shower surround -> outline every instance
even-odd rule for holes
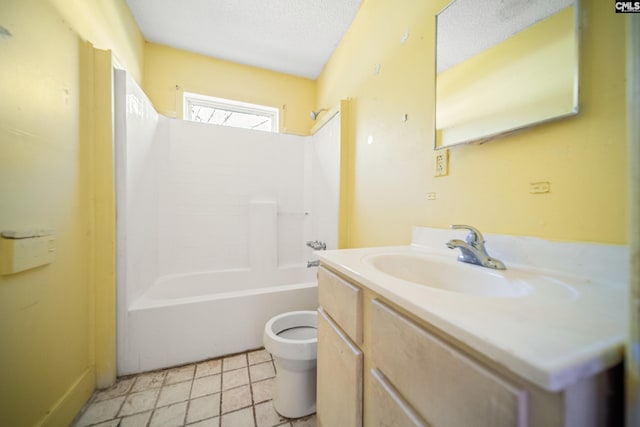
[[[274,315],[287,311],[317,308],[316,269],[305,266],[314,254],[304,245],[307,240],[324,240],[329,248],[337,248],[339,168],[339,114],[312,137],[260,132],[170,119],[157,114],[143,92],[125,72],[115,70],[115,135],[117,218],[117,367],[119,375],[141,372],[230,354],[261,347],[264,323]]]

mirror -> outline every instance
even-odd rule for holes
[[[464,143],[485,141],[495,136],[536,124],[575,114],[578,110],[578,56],[577,0],[455,0],[436,16],[436,71],[435,149]]]

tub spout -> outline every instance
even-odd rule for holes
[[[307,268],[316,267],[318,267],[320,263],[320,261],[319,260],[315,260],[313,261],[308,261],[307,264]]]

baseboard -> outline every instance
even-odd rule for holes
[[[69,426],[81,409],[91,396],[95,387],[95,375],[93,367],[89,367],[68,389],[64,395],[54,404],[48,412],[37,424],[37,426],[48,427],[54,427]]]

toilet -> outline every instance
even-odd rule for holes
[[[316,409],[316,368],[317,346],[317,311],[295,311],[281,314],[270,319],[265,326],[263,340],[265,348],[272,355],[276,369],[275,387],[273,401],[274,409],[281,415],[288,418],[298,418],[314,413]]]

